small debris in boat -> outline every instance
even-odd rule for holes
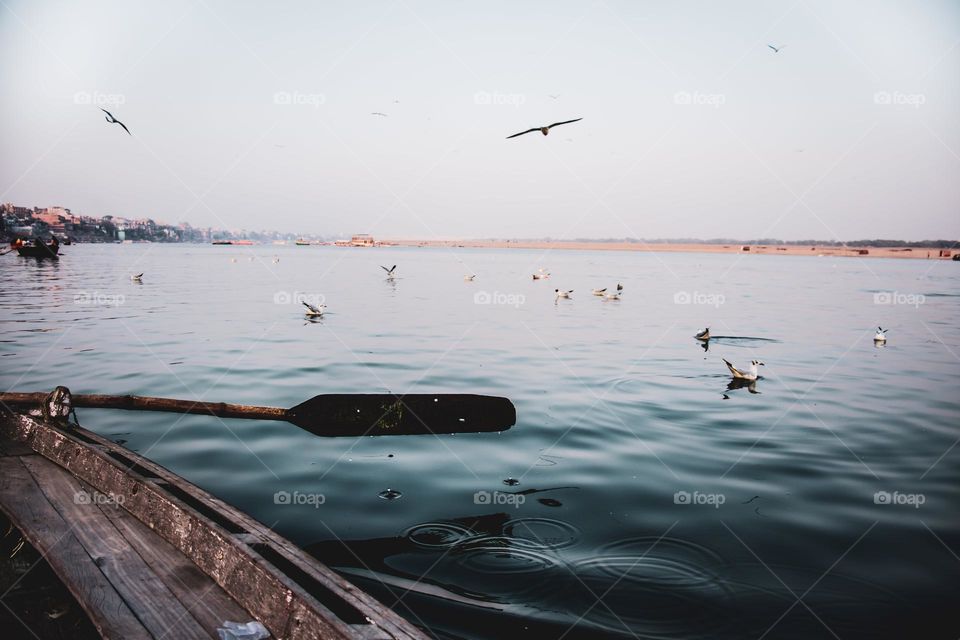
[[[398,499],[403,496],[400,491],[388,488],[377,495],[382,499],[390,501]]]
[[[741,504],[748,504],[761,497],[758,495],[756,495]]]
[[[510,477],[507,478],[503,480],[503,484],[510,486],[515,486],[520,484],[520,480]]]

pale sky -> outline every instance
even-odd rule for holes
[[[0,0],[0,201],[29,206],[63,205],[86,215],[148,216],[164,222],[332,235],[365,232],[397,238],[555,237],[905,239],[960,238],[960,2],[841,2],[822,0],[731,2],[454,2],[432,1],[239,3],[225,0],[64,2]],[[583,121],[510,140],[504,137],[527,128],[578,117]],[[103,120],[102,105],[130,128],[133,137]]]

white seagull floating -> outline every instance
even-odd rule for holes
[[[727,366],[734,378],[738,379],[754,381],[758,379],[758,365],[765,366],[763,362],[756,360],[752,360],[750,370],[749,372],[745,372],[738,369],[725,359],[722,359]]]
[[[619,292],[617,293],[608,293],[604,295],[605,302],[607,300],[609,300],[620,301],[620,294]]]
[[[694,335],[695,339],[703,341],[708,341],[710,338],[710,333],[709,326],[702,331]]]
[[[465,281],[471,282],[475,280],[476,275],[465,275],[464,278]]]
[[[325,305],[321,304],[317,306],[312,305],[302,300],[302,304],[306,307],[307,311],[305,312],[307,317],[322,317],[326,307]]]
[[[557,299],[562,298],[566,299],[570,299],[573,292],[573,290],[562,291],[558,289],[555,289],[555,294]]]
[[[878,329],[874,337],[874,343],[885,343],[887,339],[885,335],[888,330],[884,330],[878,326]]]
[[[540,268],[538,273],[533,274],[533,280],[548,279],[550,275],[548,271],[547,273],[543,268]]]
[[[388,268],[384,266],[380,265],[382,266],[380,267],[386,271],[388,279],[393,279],[395,276],[394,272],[397,266],[398,265],[393,265],[392,267]]]
[[[142,282],[143,273],[139,273],[141,274],[131,275],[130,277],[132,281],[138,282]]]
[[[603,289],[593,289],[592,291],[592,295],[600,297],[604,296],[606,293],[606,288],[601,288]]]

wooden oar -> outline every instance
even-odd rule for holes
[[[508,398],[468,394],[328,394],[316,396],[290,409],[222,403],[215,403],[156,397],[98,395],[72,395],[72,407],[159,411],[211,415],[218,417],[286,421],[318,436],[403,435],[490,432],[508,430],[516,421],[515,407]],[[48,393],[0,393],[0,405],[40,405],[47,399]]]

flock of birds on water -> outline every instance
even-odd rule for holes
[[[756,394],[756,382],[761,379],[758,368],[766,363],[756,359],[751,360],[749,368],[745,370],[737,367],[725,358],[721,358],[732,376],[726,390],[733,390],[746,387],[750,393]],[[612,293],[606,287],[591,289],[592,296],[601,298],[605,301],[620,301],[624,286],[619,282]],[[305,317],[313,321],[323,318],[328,306],[324,304],[313,304],[301,300],[301,304],[305,307]],[[692,336],[707,349],[711,338],[719,338],[719,336],[713,336],[708,327]],[[875,346],[885,346],[887,340],[886,335],[888,329],[878,327],[873,339]],[[397,277],[397,265],[388,266],[379,265],[387,275],[385,280],[393,282]],[[563,299],[567,300],[572,299],[573,290],[554,289],[556,303]],[[550,279],[550,272],[541,267],[531,276],[534,281]],[[143,272],[129,276],[133,282],[143,284]],[[468,274],[463,276],[464,282],[474,282],[477,274]],[[279,257],[274,256],[273,264],[279,263]],[[236,263],[238,258],[231,258],[231,263]],[[729,399],[728,394],[723,394],[723,399]],[[255,260],[251,255],[250,260]]]

